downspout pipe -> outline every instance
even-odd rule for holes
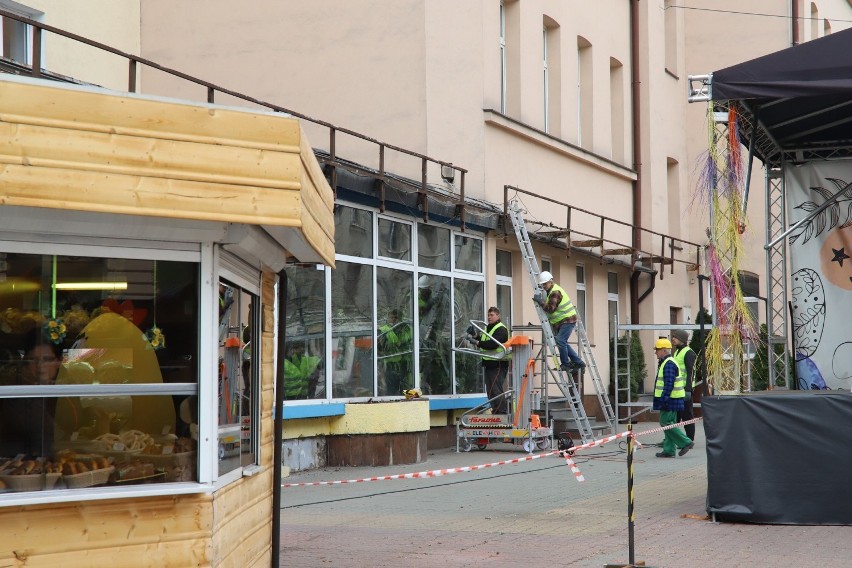
[[[799,32],[799,18],[800,18],[798,6],[800,0],[791,0],[791,41],[791,45],[794,46],[798,45],[800,43]]]
[[[633,166],[637,175],[636,179],[632,184],[632,200],[633,204],[632,221],[633,228],[632,243],[634,250],[641,250],[642,202],[642,163],[641,140],[640,96],[639,79],[639,0],[630,0],[630,19],[631,97],[632,131]],[[639,321],[639,273],[635,271],[630,280],[630,308],[631,322],[635,323]]]
[[[273,423],[274,442],[273,451],[272,549],[271,554],[271,568],[280,568],[281,492],[283,449],[283,414],[284,392],[284,357],[286,341],[287,273],[282,269],[278,275],[278,288],[277,301],[278,307],[277,330],[277,350],[275,392],[275,401]]]

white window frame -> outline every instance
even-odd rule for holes
[[[170,243],[163,248],[145,248],[159,245],[132,240],[110,239],[110,244],[91,244],[101,239],[63,237],[54,242],[42,235],[15,234],[15,240],[0,240],[0,249],[4,252],[43,255],[61,255],[148,260],[191,262],[199,264],[199,358],[197,392],[199,402],[198,481],[132,485],[125,487],[101,487],[85,489],[70,489],[0,494],[0,507],[54,503],[207,493],[216,490],[213,482],[217,466],[216,441],[216,385],[216,363],[212,348],[216,342],[213,315],[218,308],[218,299],[213,293],[213,282],[218,284],[213,257],[213,245],[209,243]],[[209,436],[211,427],[215,435]]]
[[[0,8],[16,14],[42,23],[44,19],[44,13],[12,0],[0,0]],[[32,26],[26,25],[26,59],[25,64],[31,65],[33,60],[32,46],[33,30]],[[41,67],[46,69],[45,54],[45,34],[41,34]],[[4,42],[2,25],[0,25],[0,48]]]
[[[542,28],[542,38],[543,48],[542,52],[543,60],[543,104],[544,132],[549,133],[549,81],[548,58],[548,28],[544,25]]]
[[[577,271],[582,271],[583,275],[583,279],[582,283],[578,278],[576,283],[576,287],[579,297],[579,292],[582,291],[584,300],[583,305],[583,313],[580,314],[580,319],[586,327],[588,332],[587,312],[588,304],[588,298],[586,285],[586,281],[588,277],[585,265],[582,263],[577,263],[576,267]]]
[[[512,313],[514,308],[512,280],[513,280],[512,274],[508,275],[509,276],[496,274],[496,266],[495,269],[495,285],[508,288],[509,294],[509,314],[507,314],[510,324],[515,321]],[[496,249],[497,252],[503,252],[508,254],[510,258],[509,266],[511,271],[512,265],[513,255],[511,251],[500,249]],[[496,298],[494,302],[485,302],[488,304],[497,305]],[[496,252],[495,254],[495,265],[496,263]]]
[[[499,10],[499,18],[500,32],[499,43],[500,55],[501,93],[500,112],[505,115],[507,111],[507,82],[506,43],[506,24],[505,1],[501,0]]]

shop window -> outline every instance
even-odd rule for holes
[[[19,243],[3,243],[0,255],[0,464],[0,478],[12,492],[197,480],[197,415],[199,320],[199,258],[191,253],[174,253],[194,260],[156,260],[100,257],[103,248],[74,247],[75,256],[23,253]],[[49,246],[27,243],[26,250],[42,248],[49,254]]]
[[[335,209],[335,245],[337,254],[366,258],[373,258],[372,247],[373,233],[372,212],[341,205],[337,205]]]
[[[259,337],[259,301],[256,291],[251,292],[222,278],[219,283],[218,370],[218,471],[220,475],[257,463],[259,375],[258,361],[259,349],[254,346],[260,344],[253,340]]]
[[[421,275],[418,280],[419,350],[420,387],[424,394],[451,394],[452,362],[452,351],[451,324],[453,317],[451,310],[450,294],[451,278],[434,275]]]
[[[455,266],[456,270],[462,270],[479,273],[482,273],[482,240],[471,236],[457,234],[455,237]]]
[[[411,239],[412,231],[412,225],[410,224],[379,217],[378,224],[378,252],[379,256],[398,260],[410,261],[412,256],[412,243]]]
[[[378,396],[400,396],[403,390],[414,387],[414,374],[413,283],[413,275],[409,272],[378,266],[376,275],[377,289],[376,297],[378,322],[377,337]]]
[[[440,270],[450,270],[450,230],[432,225],[418,224],[418,263],[422,267]]]
[[[512,320],[512,253],[508,251],[496,250],[496,273],[495,277],[496,283],[496,306],[500,309],[503,323],[510,329]]]
[[[466,331],[472,320],[483,321],[485,316],[484,297],[484,288],[482,282],[456,279],[454,285],[454,302],[456,315],[455,326],[455,343],[459,344],[459,338],[465,337]],[[465,394],[485,392],[484,386],[481,379],[481,358],[477,356],[463,353],[457,353],[455,359],[456,393]]]
[[[291,266],[286,269],[287,279],[286,334],[284,360],[284,399],[290,400],[326,398],[327,391],[325,368],[325,336],[326,330],[325,319],[326,307],[325,284],[325,272],[322,265],[305,265]]]
[[[375,395],[374,379],[373,334],[373,311],[372,266],[337,260],[335,269],[331,271],[332,347],[332,398],[367,397]]]

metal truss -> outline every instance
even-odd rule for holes
[[[766,221],[766,308],[769,385],[776,386],[778,379],[783,378],[785,387],[790,388],[790,377],[787,316],[788,291],[787,286],[787,238],[776,238],[787,230],[785,183],[782,168],[776,167],[772,168],[766,167],[766,209],[765,213]]]

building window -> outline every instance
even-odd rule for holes
[[[678,74],[678,48],[679,44],[678,37],[679,32],[677,2],[674,0],[665,0],[664,5],[664,23],[665,45],[665,69],[677,76]]]
[[[373,257],[372,247],[373,227],[372,213],[370,211],[339,205],[335,208],[335,233],[336,253],[342,255],[369,258]]]
[[[829,20],[825,18],[823,26],[823,35],[826,36],[831,34],[832,32],[831,24]]]
[[[810,7],[810,26],[811,40],[819,38],[819,11],[816,3],[811,2]]]
[[[624,68],[621,62],[614,58],[610,58],[610,92],[611,114],[611,137],[612,159],[619,163],[624,163],[626,159],[626,149],[627,139],[625,135],[625,123],[626,119],[625,104]]]
[[[286,324],[285,333],[286,349],[284,355],[284,400],[324,399],[330,391],[327,384],[324,361],[326,360],[326,303],[325,270],[323,265],[310,265],[287,266],[287,302],[285,320]]]
[[[379,323],[377,331],[378,396],[400,396],[403,390],[414,388],[414,344],[413,277],[412,272],[377,266],[377,286],[376,293],[377,315]]]
[[[379,256],[398,260],[411,261],[412,257],[412,226],[411,224],[380,217],[378,220],[378,252]]]
[[[464,337],[471,320],[479,320],[482,324],[485,312],[484,297],[484,282],[478,281],[456,279],[454,285],[455,338]],[[461,354],[457,354],[455,358],[455,390],[457,394],[470,394],[485,391],[481,378],[481,358],[474,356]]]
[[[198,432],[200,255],[196,252],[136,250],[129,256],[123,249],[77,245],[73,247],[0,242],[0,413],[0,455],[32,462],[31,474],[7,483],[12,491],[83,488],[96,485],[198,480],[197,436]]]
[[[11,18],[0,16],[0,46],[2,46],[2,57],[27,65],[32,64],[32,46],[33,28],[28,25]],[[29,9],[20,3],[0,0],[0,8],[16,14],[22,16],[39,21],[43,20],[43,13]],[[42,54],[42,67],[44,67]]]
[[[543,86],[544,108],[544,131],[558,137],[561,130],[561,57],[559,27],[557,23],[545,15],[542,38],[543,42]]]
[[[553,273],[552,264],[552,260],[548,257],[542,257],[541,264],[541,272],[545,271]]]
[[[501,319],[506,326],[511,330],[512,320],[512,252],[497,249],[496,254],[495,271],[496,289],[496,298],[495,303],[501,313]]]
[[[675,159],[670,157],[667,160],[667,186],[666,190],[669,233],[674,234],[681,234],[681,223],[683,216],[680,203],[679,162]]]
[[[465,271],[480,273],[482,272],[482,240],[462,234],[455,234],[455,269]]]
[[[499,23],[499,42],[500,64],[500,110],[502,114],[506,114],[507,110],[507,64],[506,41],[506,11],[505,2],[501,0],[500,4]]]
[[[337,260],[331,274],[332,354],[331,364],[332,370],[332,398],[365,397],[373,396],[375,392],[374,377],[373,336],[373,265]]]
[[[575,302],[575,307],[582,322],[588,327],[586,315],[586,287],[585,268],[583,264],[578,264],[576,268],[576,284],[577,288]]]
[[[257,342],[253,340],[259,337],[259,287],[248,283],[244,287],[229,280],[236,277],[223,271],[224,278],[219,281],[218,380],[218,455],[219,459],[218,472],[220,476],[243,467],[258,463],[259,437],[258,433],[260,385]]]
[[[591,42],[578,35],[577,42],[577,104],[578,145],[588,149],[593,148],[593,116],[594,112],[593,103],[593,70],[592,47]]]
[[[418,227],[418,264],[422,267],[439,270],[449,270],[451,265],[450,262],[450,231],[446,228],[430,225],[420,224]]]
[[[615,329],[614,321],[620,321],[619,304],[619,296],[618,277],[617,273],[612,272],[608,272],[608,307],[609,329],[609,336],[612,337]]]

